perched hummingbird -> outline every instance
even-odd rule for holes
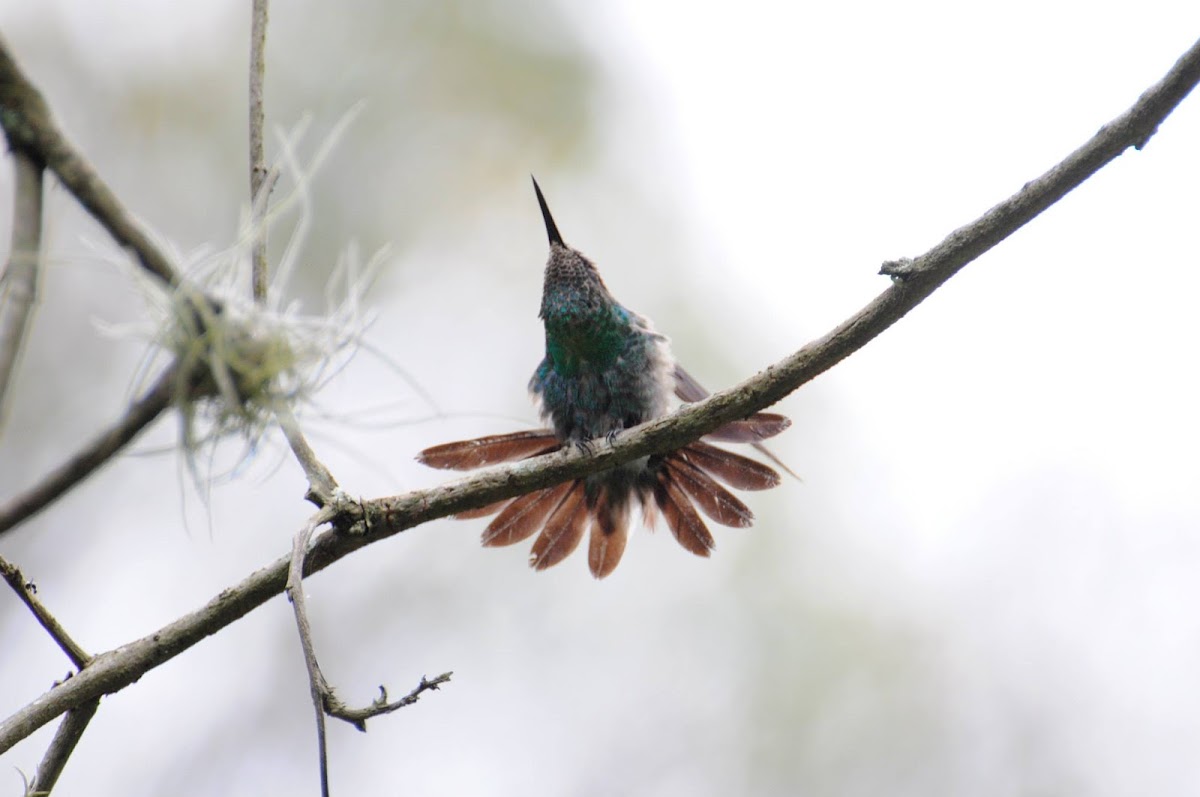
[[[553,428],[498,435],[440,445],[420,452],[418,460],[435,468],[464,470],[546,454],[567,445],[585,445],[669,413],[674,396],[684,402],[696,402],[709,394],[673,359],[667,338],[654,330],[649,320],[619,304],[608,290],[592,261],[564,243],[536,180],[532,181],[551,244],[539,316],[544,324],[546,353],[528,385],[542,417]],[[748,508],[719,482],[748,491],[778,486],[780,475],[766,465],[699,440],[668,454],[641,458],[616,468],[457,515],[458,519],[496,515],[483,533],[484,546],[510,546],[539,532],[529,563],[540,571],[567,558],[590,528],[589,567],[596,579],[606,577],[617,566],[625,549],[632,503],[639,503],[647,526],[653,526],[657,508],[676,539],[688,551],[708,557],[715,541],[696,509],[718,523],[735,527],[748,527],[754,517]],[[706,439],[750,443],[786,471],[786,467],[760,444],[791,425],[785,416],[760,412],[717,429]]]

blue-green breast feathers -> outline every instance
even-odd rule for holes
[[[570,297],[550,296],[543,306],[543,317],[545,329],[547,355],[556,371],[565,376],[573,375],[586,368],[605,368],[613,366],[629,343],[630,337],[639,334],[631,328],[629,312],[615,302],[599,303],[584,302]]]

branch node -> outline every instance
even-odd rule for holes
[[[895,260],[887,261],[883,263],[878,273],[882,275],[891,277],[894,282],[902,282],[918,273],[915,267],[916,260],[906,257]]]

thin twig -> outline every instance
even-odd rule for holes
[[[304,471],[309,482],[309,489],[304,497],[319,507],[324,507],[332,502],[338,489],[338,484],[328,469],[318,458],[304,436],[294,415],[288,406],[281,405],[275,408],[276,419],[293,452]]]
[[[360,548],[425,522],[615,466],[639,457],[672,450],[738,418],[744,418],[767,407],[857,350],[907,313],[968,262],[1008,236],[1127,148],[1144,145],[1159,125],[1200,80],[1200,45],[1199,41],[1132,108],[1105,127],[1057,167],[912,262],[920,266],[909,275],[899,279],[863,309],[828,334],[742,384],[618,436],[611,446],[596,446],[590,454],[577,447],[530,460],[488,469],[475,476],[433,488],[343,507],[331,529],[315,537],[304,569],[306,575],[320,570]],[[85,671],[50,690],[0,723],[0,753],[69,709],[126,687],[148,671],[227,626],[285,589],[291,557],[287,554],[216,597],[205,606],[143,638],[96,657]]]
[[[317,527],[332,520],[335,514],[329,507],[325,507],[312,517],[295,537],[289,567],[286,591],[292,603],[310,684],[310,693],[316,717],[320,780],[322,797],[328,797],[329,791],[327,746],[325,716],[327,699],[332,699],[332,692],[319,667],[312,638],[311,626],[308,619],[302,580],[304,560],[312,537]]]
[[[265,70],[265,43],[268,18],[268,0],[254,0],[252,12],[251,51],[249,89],[250,184],[251,188],[253,244],[252,259],[252,288],[255,301],[262,304],[266,301],[268,285],[266,254],[267,231],[264,221],[268,196],[278,176],[278,170],[268,170],[265,164],[263,134],[264,114],[263,82]],[[310,484],[309,499],[320,507],[332,500],[337,484],[328,470],[320,461],[304,437],[290,408],[284,406],[276,409],[276,417],[293,451],[305,472]]]
[[[360,731],[366,732],[366,720],[401,709],[416,703],[424,691],[437,691],[442,684],[449,682],[453,673],[447,672],[428,680],[423,676],[418,686],[403,697],[395,701],[389,702],[387,692],[384,686],[379,687],[380,696],[368,706],[362,709],[353,709],[343,706],[329,710],[329,714],[352,724]]]
[[[68,760],[99,706],[99,699],[84,704],[67,712],[38,768],[35,778],[26,791],[30,795],[50,795]]]
[[[67,461],[51,472],[38,483],[0,508],[0,536],[26,520],[82,481],[127,445],[165,410],[171,405],[179,376],[179,368],[174,365],[168,367],[149,390],[129,407],[122,417],[111,427],[94,438]]]
[[[249,127],[250,193],[252,205],[251,223],[254,237],[252,248],[252,291],[254,300],[261,304],[265,303],[268,289],[268,273],[266,253],[267,233],[263,220],[271,184],[267,179],[267,169],[265,164],[263,134],[264,117],[263,83],[265,70],[265,44],[268,14],[268,0],[254,0],[252,12],[251,46],[249,88]]]
[[[57,620],[41,602],[36,593],[36,586],[25,578],[21,571],[14,565],[0,556],[0,574],[22,601],[30,610],[37,620],[77,668],[81,670],[92,660],[92,656],[85,651],[66,631]]]
[[[180,278],[167,257],[154,244],[88,162],[70,144],[55,123],[41,94],[21,71],[4,41],[0,38],[0,122],[12,150],[25,152],[46,165],[121,246],[130,250],[144,269],[171,285],[180,285]]]
[[[12,241],[9,263],[0,280],[0,431],[4,425],[13,373],[27,333],[36,297],[40,255],[43,206],[43,169],[41,164],[24,152],[17,149],[14,153],[14,197]]]

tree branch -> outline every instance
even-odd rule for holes
[[[131,251],[144,269],[171,285],[180,285],[180,278],[168,259],[153,243],[87,161],[69,143],[56,125],[40,92],[24,75],[10,53],[5,42],[0,38],[0,121],[11,149],[24,152],[49,168],[77,199],[105,228],[118,244]]]
[[[99,698],[72,708],[67,712],[42,760],[32,783],[28,784],[25,793],[29,795],[49,795],[78,742],[99,707]],[[35,585],[27,580],[18,568],[0,557],[0,574],[30,610],[41,625],[80,671],[91,661],[92,657],[71,637],[37,597]]]
[[[81,670],[91,661],[92,657],[79,644],[74,641],[57,620],[45,607],[36,595],[36,586],[25,578],[19,569],[0,556],[0,575],[26,605],[37,620],[77,668]]]
[[[82,735],[98,709],[99,703],[98,699],[86,703],[67,712],[38,768],[35,778],[26,791],[26,795],[47,795],[51,792]]]
[[[40,255],[43,206],[43,169],[41,164],[24,152],[17,150],[14,154],[14,198],[12,240],[9,263],[0,280],[0,430],[4,424],[12,376],[28,330],[36,295]]]
[[[1165,78],[1142,95],[1138,102],[1055,168],[915,260],[885,265],[894,284],[859,312],[820,339],[740,385],[618,436],[611,446],[598,446],[592,454],[573,448],[523,462],[487,469],[472,477],[404,495],[349,505],[314,542],[304,571],[313,573],[366,545],[427,521],[618,465],[641,456],[672,450],[726,423],[764,409],[851,354],[893,324],[971,260],[996,245],[1127,148],[1143,146],[1165,117],[1200,81],[1200,41],[1178,61]],[[0,753],[62,713],[125,687],[148,671],[233,622],[284,590],[291,556],[285,555],[200,608],[146,637],[96,657],[81,673],[50,690],[0,724]]]
[[[179,387],[180,369],[176,364],[167,368],[151,388],[128,408],[122,417],[111,427],[94,438],[67,461],[51,472],[41,481],[0,508],[0,537],[47,506],[96,470],[129,443],[170,406]]]
[[[319,779],[322,797],[328,797],[329,791],[327,743],[325,717],[327,701],[333,700],[333,693],[319,667],[312,638],[311,627],[308,619],[302,581],[305,556],[312,537],[317,527],[333,519],[335,514],[329,507],[325,507],[309,520],[294,539],[287,580],[286,591],[292,603],[303,654],[309,679],[310,693],[315,713],[318,745]]]
[[[265,44],[268,14],[268,0],[254,0],[252,14],[249,90],[249,129],[250,193],[252,205],[252,227],[254,234],[252,249],[252,295],[257,304],[265,304],[268,287],[268,272],[266,254],[267,234],[261,220],[265,217],[266,199],[272,187],[265,164],[263,135],[264,117],[263,84],[265,69]]]
[[[293,413],[287,406],[277,406],[274,411],[275,417],[294,455],[301,466],[309,483],[309,488],[304,497],[318,507],[324,507],[333,501],[338,489],[337,482],[328,469],[319,459],[305,438]]]

